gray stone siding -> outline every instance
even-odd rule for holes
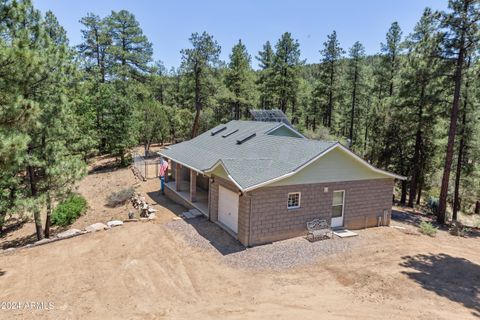
[[[389,225],[390,221],[393,187],[393,179],[377,179],[373,180],[367,180],[314,184],[295,185],[272,187],[265,187],[249,192],[246,198],[251,198],[251,225],[249,245],[255,245],[289,238],[306,234],[306,222],[316,218],[326,219],[329,224],[331,220],[331,210],[333,191],[345,189],[344,224],[345,228],[356,229],[377,226],[379,217],[381,218],[381,224]],[[301,199],[300,208],[294,209],[287,209],[287,200],[289,192],[301,192]],[[384,209],[386,212],[384,220]],[[323,189],[328,188],[327,192]]]

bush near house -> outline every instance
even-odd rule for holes
[[[76,194],[70,196],[66,199],[58,204],[54,210],[52,214],[52,224],[60,226],[66,226],[71,224],[80,216],[86,211],[87,207],[87,201],[83,196]]]
[[[112,192],[107,198],[107,206],[112,207],[116,207],[124,204],[132,198],[135,193],[135,191],[133,187],[129,187],[116,192]]]
[[[420,224],[419,229],[420,232],[426,235],[433,237],[436,235],[438,228],[434,226],[429,222],[425,221],[422,221]]]

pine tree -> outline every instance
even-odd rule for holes
[[[339,65],[339,61],[344,52],[337,39],[336,31],[333,31],[331,35],[328,35],[327,40],[324,44],[324,48],[320,51],[322,58],[319,82],[315,92],[318,100],[324,102],[322,121],[324,126],[331,128],[332,124],[333,110],[334,112],[338,91]]]
[[[137,131],[139,134],[139,141],[143,142],[145,155],[146,157],[153,142],[164,142],[169,134],[170,130],[167,118],[167,112],[165,107],[160,104],[157,100],[150,98],[138,105],[137,110],[137,117],[136,122],[139,128]]]
[[[191,137],[197,136],[199,130],[200,114],[207,101],[214,91],[213,75],[214,69],[219,64],[219,55],[222,49],[209,33],[204,32],[201,34],[193,33],[190,39],[193,48],[190,48],[181,50],[182,58],[182,62],[181,67],[190,92],[193,92],[194,100],[194,106],[196,112],[191,133]]]
[[[274,90],[277,100],[277,107],[285,113],[290,109],[291,119],[292,123],[298,122],[297,108],[297,103],[300,75],[300,68],[304,63],[304,61],[300,60],[300,52],[298,40],[294,40],[289,32],[285,32],[278,41],[275,46],[275,53],[273,63],[273,82]]]
[[[86,28],[81,30],[83,41],[83,43],[78,46],[78,50],[85,64],[84,66],[87,72],[98,78],[99,82],[104,83],[107,75],[107,66],[110,64],[108,60],[107,51],[112,42],[105,21],[98,16],[90,13],[87,16],[82,18],[79,22]]]
[[[357,41],[352,47],[349,52],[350,61],[349,66],[349,77],[351,81],[351,103],[350,124],[349,137],[351,146],[355,145],[354,136],[354,126],[356,114],[356,107],[358,107],[358,99],[362,88],[363,74],[363,61],[365,57],[365,50],[362,44]]]
[[[23,210],[32,210],[38,239],[44,236],[40,214],[41,209],[47,205],[47,219],[46,232],[49,230],[48,218],[53,201],[69,190],[73,183],[83,173],[84,163],[74,153],[76,126],[72,113],[70,85],[75,68],[71,60],[71,53],[64,38],[60,37],[63,29],[56,22],[56,18],[49,12],[46,22],[38,11],[34,9],[30,1],[10,2],[3,7],[1,13],[3,17],[1,25],[2,33],[2,57],[10,57],[15,63],[7,63],[2,84],[6,86],[4,93],[7,103],[6,112],[2,112],[2,120],[8,120],[4,123],[10,126],[8,118],[20,111],[25,115],[18,114],[14,122],[18,129],[0,127],[0,134],[6,133],[6,148],[16,147],[16,152],[8,157],[5,163],[8,174],[0,183],[0,209],[5,210],[5,204],[14,205],[19,202],[23,202]],[[9,132],[18,136],[13,140]]]
[[[480,6],[480,1],[476,0],[449,0],[449,7],[451,12],[447,13],[443,12],[443,26],[448,29],[445,39],[445,49],[447,56],[455,58],[454,87],[454,91],[452,105],[450,113],[450,121],[442,181],[437,217],[437,221],[443,225],[446,221],[446,216],[448,189],[454,150],[457,122],[459,110],[464,69],[465,57],[478,46],[479,38]]]
[[[391,26],[386,35],[386,43],[381,43],[381,50],[383,54],[384,61],[385,75],[385,79],[388,83],[388,96],[391,97],[394,95],[394,89],[396,77],[396,73],[399,71],[398,67],[400,62],[399,57],[401,54],[401,42],[402,32],[398,22],[393,22]]]
[[[427,144],[426,141],[431,141],[435,131],[435,126],[438,121],[439,107],[444,95],[443,79],[444,65],[439,56],[441,35],[438,31],[438,23],[435,15],[428,7],[424,12],[420,20],[415,27],[413,33],[407,38],[405,45],[408,49],[405,62],[402,67],[400,75],[400,90],[399,94],[401,107],[400,112],[406,115],[406,122],[403,126],[411,127],[411,132],[416,133],[402,138],[407,141],[412,139],[413,153],[410,166],[410,185],[408,206],[413,207],[419,188],[419,182],[424,180],[425,168],[421,165],[426,161],[431,161],[427,148],[434,147],[433,143]]]
[[[238,120],[244,115],[248,115],[248,108],[254,104],[253,97],[254,88],[253,75],[250,63],[251,63],[251,58],[246,49],[245,45],[240,41],[234,46],[230,55],[230,61],[225,79],[226,85],[231,94],[230,103],[233,108],[234,119]]]
[[[274,63],[274,52],[271,45],[268,40],[263,46],[263,51],[260,51],[256,57],[259,62],[259,66],[261,70],[258,77],[257,83],[260,94],[260,107],[263,109],[270,109],[275,107],[275,101],[276,99],[274,89],[273,65]]]
[[[113,74],[123,79],[131,79],[142,80],[145,73],[149,71],[148,63],[152,60],[152,45],[144,34],[138,22],[133,14],[125,10],[122,10],[118,12],[112,11],[111,15],[106,18],[106,24],[108,29],[108,33],[111,38],[111,46],[107,47],[107,52],[110,56],[109,60]]]

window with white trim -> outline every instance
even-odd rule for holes
[[[287,208],[290,209],[298,208],[300,207],[301,193],[299,192],[295,192],[293,193],[289,193],[288,195]]]

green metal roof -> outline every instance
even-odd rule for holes
[[[242,121],[233,121],[220,125],[188,141],[169,146],[167,149],[160,151],[160,154],[190,168],[200,172],[208,171],[220,163],[237,185],[243,190],[271,180],[292,172],[317,156],[337,143],[332,141],[319,141],[301,138],[273,135],[268,133],[277,127],[286,126],[282,123],[272,122]]]

